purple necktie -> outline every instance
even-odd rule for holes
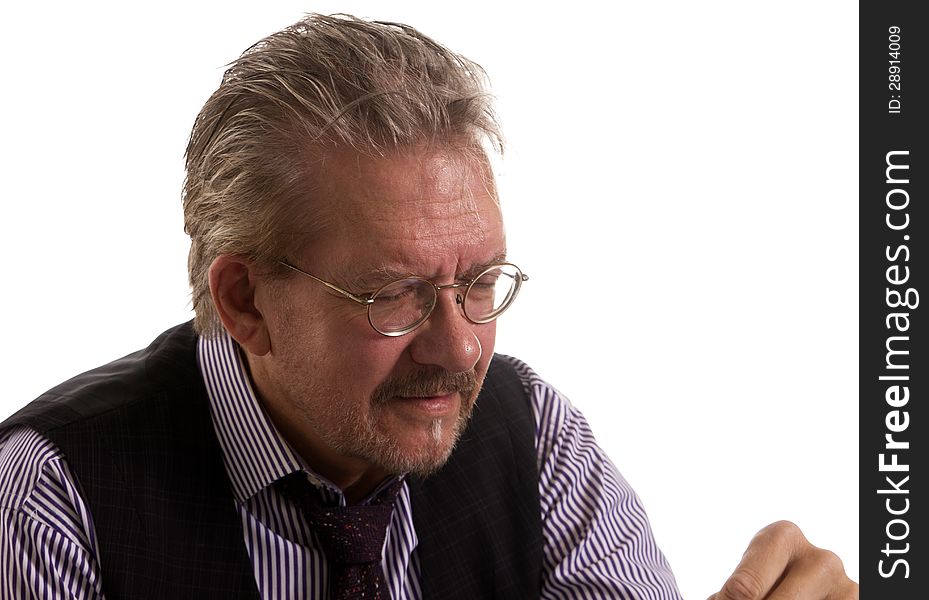
[[[340,507],[327,507],[323,505],[318,491],[309,482],[304,472],[295,472],[275,482],[275,488],[302,510],[308,524],[318,537],[330,566],[330,599],[335,600],[388,600],[390,596],[381,567],[381,554],[397,495],[402,485],[401,480],[397,479],[378,493],[371,501],[365,504]]]

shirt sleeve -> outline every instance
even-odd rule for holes
[[[90,514],[81,496],[75,479],[58,448],[46,438],[29,428],[19,426],[0,436],[0,600],[48,599],[103,600],[95,535]]]
[[[541,597],[545,600],[568,599],[680,600],[681,596],[669,565],[655,542],[647,516],[638,497],[596,442],[585,418],[563,395],[536,375],[529,367],[515,359],[510,359],[522,378],[529,392],[537,429],[536,438],[543,534],[543,577]]]

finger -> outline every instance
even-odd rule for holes
[[[767,600],[849,600],[857,596],[851,595],[851,585],[855,585],[846,576],[842,562],[837,555],[829,551],[815,547],[809,546],[798,559],[793,562],[788,571],[764,599]]]
[[[757,533],[750,543],[737,567],[718,593],[710,597],[710,600],[763,600],[780,580],[790,564],[800,550],[807,542],[799,528],[789,521],[780,521],[766,527]]]

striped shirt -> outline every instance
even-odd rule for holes
[[[501,356],[515,367],[529,393],[534,418],[544,547],[542,599],[627,599],[680,600],[673,574],[654,541],[648,520],[638,498],[595,442],[587,422],[567,399],[519,360]],[[235,342],[227,336],[198,341],[198,362],[208,393],[213,423],[219,441],[260,596],[267,600],[316,600],[328,597],[328,572],[325,557],[299,510],[282,497],[272,484],[281,477],[302,469],[330,502],[345,504],[339,488],[312,472],[279,433],[256,397]],[[104,599],[105,582],[101,580],[93,521],[63,454],[48,440],[31,429],[17,427],[0,438],[0,599],[30,598]],[[392,599],[421,600],[420,572],[409,490],[403,483],[385,540],[382,565]]]

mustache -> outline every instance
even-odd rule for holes
[[[451,373],[439,367],[434,367],[406,375],[389,378],[380,384],[371,395],[374,405],[380,405],[395,397],[420,397],[444,395],[456,392],[460,393],[465,400],[471,398],[478,385],[476,373],[472,370],[456,373]]]

